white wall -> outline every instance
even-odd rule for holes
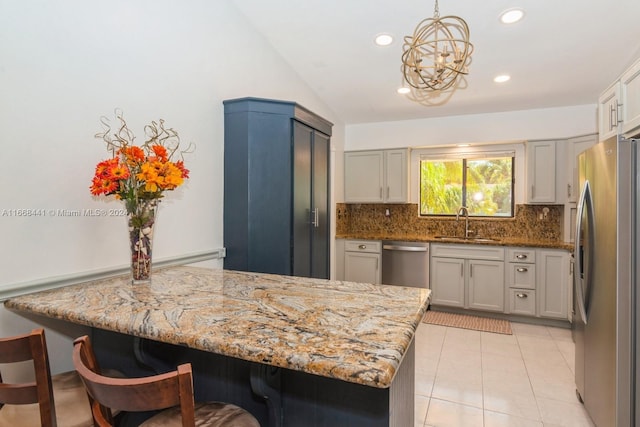
[[[123,207],[120,202],[91,198],[89,187],[96,163],[109,156],[102,142],[93,136],[101,130],[99,119],[104,115],[112,117],[114,108],[122,109],[131,128],[142,142],[144,124],[162,118],[178,131],[184,143],[194,142],[197,151],[185,158],[186,167],[191,170],[191,178],[185,186],[167,194],[161,205],[154,242],[154,259],[164,259],[223,247],[223,99],[251,96],[295,101],[335,123],[332,150],[341,150],[344,143],[344,125],[228,2],[201,0],[178,1],[138,0],[84,1],[0,0],[0,130],[2,166],[0,170],[0,289],[53,277],[124,266],[129,260],[125,217],[67,217],[52,215],[49,211]],[[31,330],[32,324],[1,308],[0,336]],[[11,216],[18,209],[43,209],[45,216]],[[68,367],[66,355],[59,356],[51,369]]]
[[[422,147],[447,146],[463,143],[490,145],[511,143],[516,153],[516,204],[524,202],[524,151],[523,142],[529,140],[560,139],[597,132],[597,104],[579,106],[484,114],[455,116],[427,119],[348,125],[346,129],[345,151],[409,147],[416,148]],[[411,184],[417,183],[419,179],[417,164],[420,150],[413,151],[410,167]],[[417,185],[411,185],[411,202],[418,203],[419,197]],[[343,192],[339,192],[340,198],[336,200],[341,203],[344,199]]]
[[[590,105],[484,114],[455,116],[425,119],[366,124],[347,125],[345,150],[350,151],[357,150],[402,147],[416,147],[465,143],[483,143],[516,141],[520,140],[559,139],[596,132],[596,122],[597,106],[594,99],[594,104]]]

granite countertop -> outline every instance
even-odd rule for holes
[[[154,271],[151,284],[131,285],[129,276],[119,276],[11,298],[4,303],[7,308],[34,313],[75,323],[202,350],[247,360],[380,388],[389,387],[428,305],[431,290],[426,289],[356,283],[192,267],[173,267]]]
[[[414,234],[408,233],[399,234],[359,233],[344,233],[335,235],[337,239],[379,240],[391,240],[413,242],[448,243],[471,244],[497,246],[524,247],[559,249],[570,251],[574,251],[574,244],[567,242],[555,240],[530,239],[522,238],[501,237],[488,240],[478,240],[470,239],[466,241],[453,241],[439,238],[433,235]]]

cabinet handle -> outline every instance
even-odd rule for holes
[[[571,184],[567,184],[567,196],[570,197],[571,197],[572,192],[571,187],[572,187]]]
[[[622,122],[622,119],[620,119],[620,111],[619,113],[620,107],[624,104],[618,103],[618,100],[616,100],[615,105],[615,122],[614,127],[617,127],[618,123]]]
[[[527,259],[527,255],[525,254],[519,254],[515,256],[517,257],[515,258],[520,259]]]
[[[316,208],[312,210],[313,219],[312,220],[312,225],[314,228],[318,228],[319,226],[319,210],[320,209]]]
[[[389,199],[390,195],[390,188],[391,187],[387,186],[387,194],[386,198]]]
[[[517,272],[527,272],[528,270],[528,268],[520,267],[521,268],[517,268]]]
[[[461,270],[460,274],[462,278],[464,275],[464,264],[461,264]]]
[[[367,246],[365,244],[361,244],[357,247],[362,250],[363,250],[367,248]]]
[[[523,299],[525,299],[529,296],[527,294],[523,293],[516,293],[516,297]]]
[[[469,277],[472,278],[473,276],[473,265],[470,265],[470,273]]]
[[[610,117],[609,130],[613,130],[617,124],[617,118],[614,119],[615,109],[614,105],[612,104],[610,104]]]

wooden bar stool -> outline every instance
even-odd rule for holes
[[[93,426],[93,421],[88,400],[83,384],[75,371],[60,374],[51,376],[45,337],[43,329],[35,329],[31,333],[7,338],[0,339],[0,363],[16,363],[32,360],[34,369],[35,381],[13,384],[5,383],[0,374],[0,427],[35,427],[39,426],[48,427],[72,427]]]
[[[114,426],[112,410],[138,412],[164,410],[143,423],[140,427],[171,427],[176,426],[197,427],[260,427],[259,423],[250,413],[235,405],[220,402],[202,403],[194,404],[193,382],[191,365],[187,363],[178,366],[176,371],[142,378],[114,378],[101,375],[95,355],[88,336],[83,336],[74,340],[73,363],[85,386],[90,401],[95,424],[100,427]]]

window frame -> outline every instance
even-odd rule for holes
[[[517,192],[516,190],[517,150],[513,149],[488,149],[483,149],[480,148],[472,151],[469,150],[463,151],[452,149],[447,151],[437,150],[422,150],[417,156],[417,167],[418,171],[417,176],[418,214],[421,218],[450,217],[457,215],[454,213],[422,213],[422,161],[435,160],[458,160],[462,162],[461,193],[462,200],[460,205],[465,207],[468,193],[467,182],[468,161],[486,158],[511,158],[511,175],[510,179],[511,185],[510,215],[477,215],[469,214],[470,217],[479,218],[502,219],[511,219],[515,217],[516,196]]]

